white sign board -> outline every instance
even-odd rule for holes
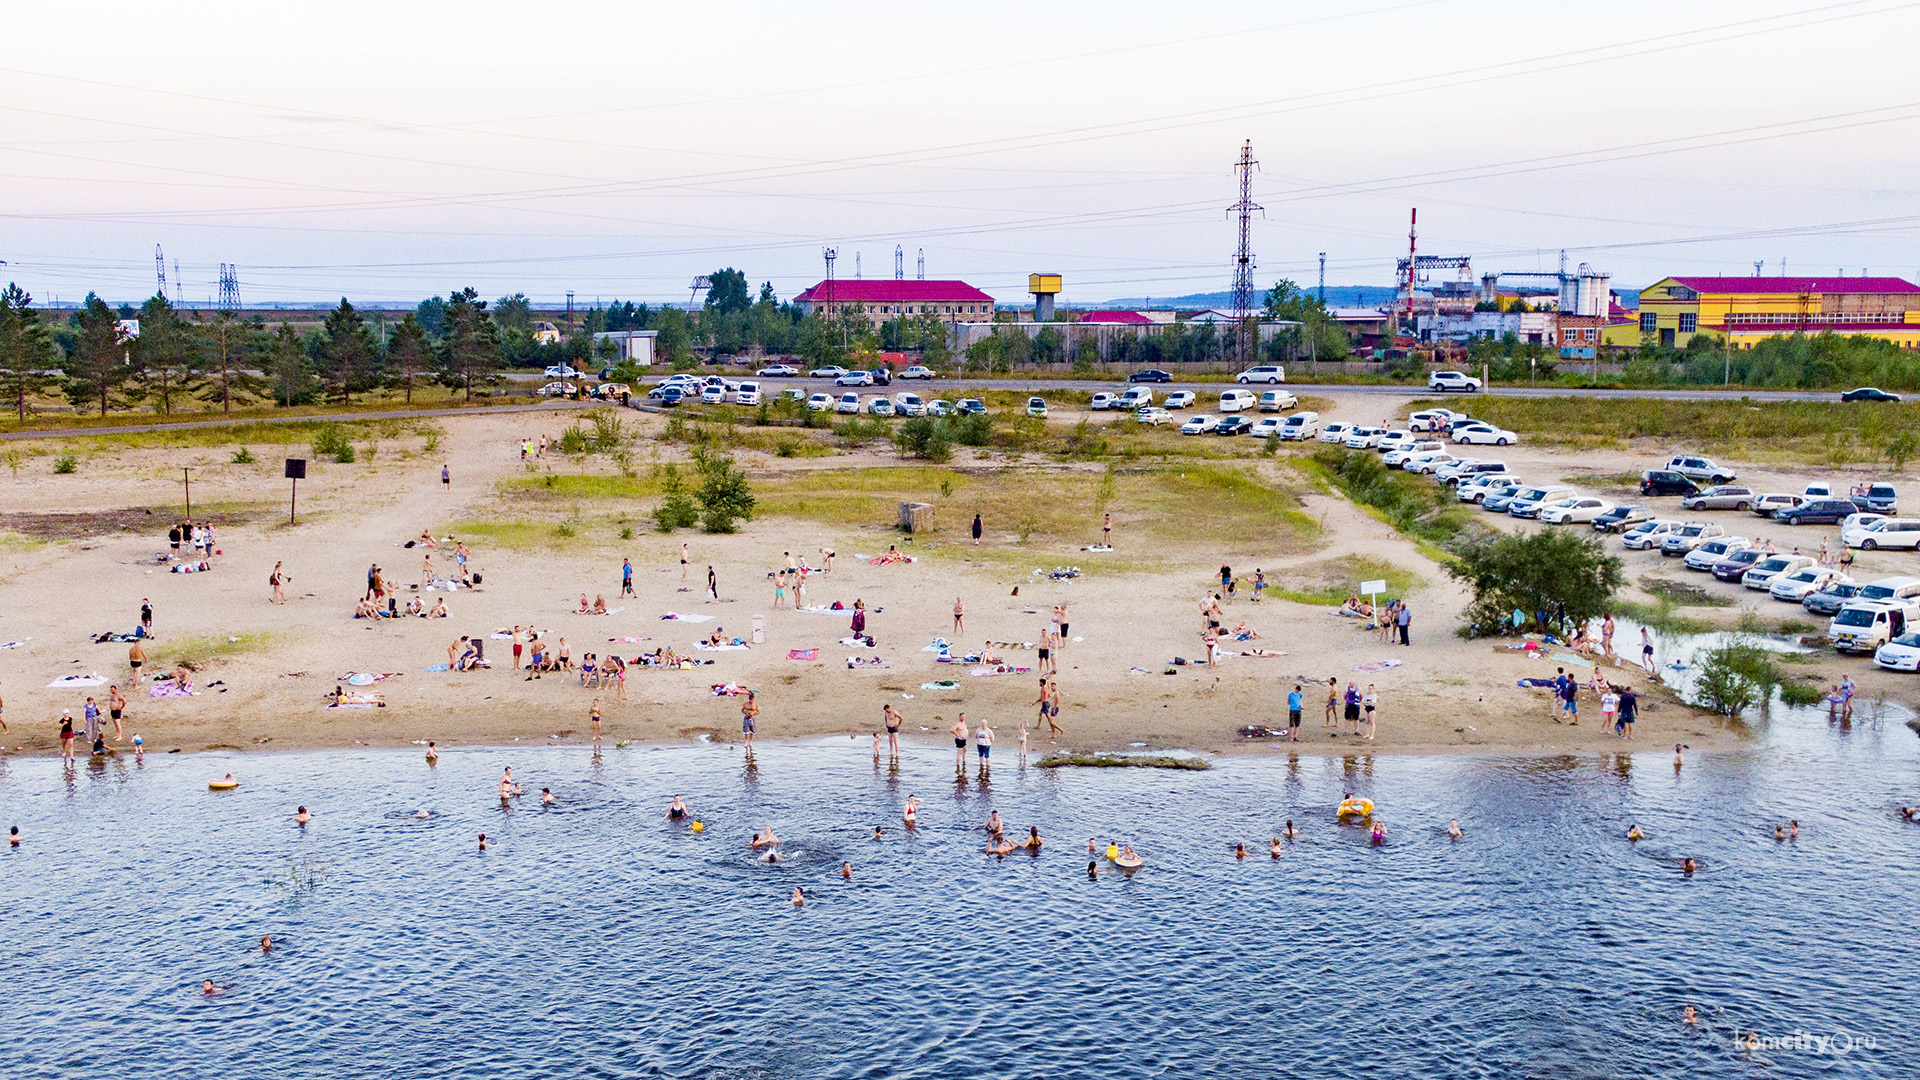
[[[1385,579],[1363,581],[1360,586],[1360,592],[1364,595],[1375,595],[1384,593],[1386,585]]]

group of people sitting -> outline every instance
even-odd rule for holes
[[[1346,617],[1372,618],[1374,611],[1374,606],[1368,601],[1362,599],[1356,594],[1351,593],[1336,614]]]
[[[585,687],[617,686],[623,695],[627,663],[617,655],[611,655],[603,658],[594,653],[585,653],[580,661],[579,670],[580,686]]]
[[[584,592],[580,598],[579,605],[574,614],[604,615],[609,614],[609,609],[603,595],[596,595],[593,601],[590,605]]]
[[[365,597],[357,603],[354,619],[395,618],[406,616],[429,618],[445,618],[450,615],[443,598],[437,598],[430,608],[418,596],[409,599],[403,613],[398,607],[396,597],[387,597],[384,609],[375,599]]]

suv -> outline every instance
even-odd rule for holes
[[[1897,496],[1895,488],[1891,484],[1875,483],[1869,485],[1859,500],[1865,503],[1868,511],[1893,516],[1897,515]]]
[[[1477,392],[1483,387],[1480,380],[1457,371],[1435,371],[1430,374],[1428,385],[1429,391],[1442,391]]]
[[[1694,482],[1680,472],[1669,469],[1643,471],[1639,486],[1640,494],[1647,496],[1678,495],[1687,496],[1698,494],[1700,489]]]
[[[1250,368],[1236,376],[1236,382],[1243,384],[1257,383],[1278,384],[1285,381],[1284,369],[1278,365],[1262,365]]]
[[[1699,493],[1683,497],[1681,505],[1686,510],[1728,510],[1745,511],[1751,508],[1755,493],[1750,487],[1721,485]]]
[[[1813,499],[1798,506],[1775,511],[1775,518],[1795,526],[1807,523],[1834,524],[1861,509],[1848,499]]]
[[[1706,541],[1725,534],[1724,528],[1716,524],[1688,522],[1661,539],[1660,549],[1663,556],[1672,557],[1684,556]]]
[[[1662,467],[1694,480],[1701,480],[1713,484],[1731,484],[1737,477],[1732,470],[1720,467],[1708,458],[1692,456],[1675,456]]]

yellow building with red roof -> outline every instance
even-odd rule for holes
[[[1920,348],[1920,286],[1894,277],[1687,277],[1668,277],[1641,291],[1638,328],[1642,339],[1650,338],[1665,347],[1683,348],[1698,334],[1707,333],[1743,350],[1770,336],[1802,334],[1862,335],[1889,341],[1904,348]]]

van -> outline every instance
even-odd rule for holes
[[[1120,395],[1115,408],[1130,411],[1136,411],[1140,408],[1151,405],[1154,399],[1152,390],[1143,386],[1135,386],[1128,389]]]
[[[759,383],[750,381],[740,382],[736,395],[736,403],[743,406],[758,406],[761,402],[761,393]]]
[[[1235,389],[1222,392],[1219,398],[1219,409],[1223,412],[1241,411],[1254,406],[1256,400],[1253,394],[1248,391]]]
[[[1279,438],[1284,441],[1308,440],[1316,437],[1318,430],[1318,413],[1311,411],[1304,411],[1287,416],[1281,424],[1278,433]]]
[[[1845,605],[1829,624],[1828,637],[1839,652],[1874,652],[1880,646],[1905,632],[1908,610],[1896,604],[1879,602],[1853,602]]]
[[[926,415],[926,404],[919,395],[907,391],[894,395],[893,403],[899,414],[911,417]]]
[[[1911,608],[1920,607],[1920,577],[1895,576],[1876,580],[1868,583],[1861,589],[1859,599],[1863,602],[1894,602]]]
[[[1268,390],[1260,394],[1258,405],[1259,411],[1276,412],[1299,405],[1298,400],[1291,392],[1283,390]]]

